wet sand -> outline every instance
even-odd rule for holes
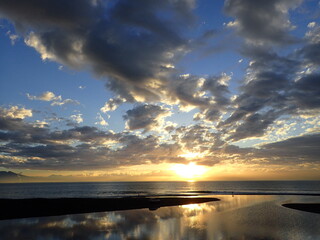
[[[282,206],[293,209],[298,210],[314,213],[316,213],[320,214],[320,203],[289,203],[287,204],[283,204]]]
[[[155,210],[161,207],[170,206],[174,206],[188,204],[202,203],[212,201],[220,201],[216,198],[204,198],[196,197],[198,198],[176,197],[159,197],[155,198],[141,197],[128,197],[126,198],[66,198],[48,199],[44,198],[28,199],[0,199],[0,220],[33,217],[54,216],[72,214],[112,211],[148,208],[151,210]]]

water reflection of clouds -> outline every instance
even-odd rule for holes
[[[0,239],[6,240],[25,239],[53,239],[57,240],[64,239],[92,239],[96,240],[103,239],[148,239],[152,240],[173,239],[246,239],[250,240],[257,239],[316,239],[320,234],[319,225],[320,215],[301,212],[281,207],[279,203],[287,200],[289,196],[219,196],[222,200],[218,202],[214,202],[173,207],[164,207],[152,212],[147,209],[99,213],[83,214],[63,216],[0,221]]]

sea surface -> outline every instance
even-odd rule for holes
[[[0,198],[63,197],[118,197],[131,196],[190,195],[211,196],[221,199],[219,201],[170,207],[164,207],[151,211],[147,209],[80,214],[7,220],[0,221],[0,240],[18,240],[22,239],[53,240],[142,240],[320,240],[320,214],[299,211],[283,207],[283,203],[320,203],[320,182],[310,181],[260,182],[160,182],[100,183],[55,183],[27,184],[0,184]]]
[[[114,197],[143,196],[171,196],[198,195],[320,195],[320,181],[217,181],[211,182],[92,182],[70,183],[26,183],[0,184],[0,198],[14,198],[18,199],[25,198],[49,198],[72,197],[91,197],[95,198]]]

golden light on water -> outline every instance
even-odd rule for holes
[[[171,169],[172,170],[180,177],[186,180],[195,180],[195,179],[200,177],[207,171],[206,167],[202,166],[199,166],[194,163],[190,163],[188,164],[177,164],[172,166]]]

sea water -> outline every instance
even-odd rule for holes
[[[155,196],[172,195],[176,196],[187,195],[263,195],[320,195],[320,181],[213,181],[211,182],[92,182],[70,183],[26,183],[0,184],[0,198],[49,198],[72,197],[90,197],[94,198],[113,197],[142,196]]]

